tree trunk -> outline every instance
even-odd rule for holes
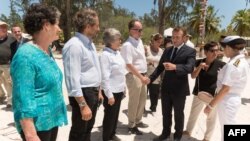
[[[65,22],[64,27],[64,31],[63,29],[64,33],[64,42],[68,41],[68,40],[71,36],[72,27],[71,20],[71,13],[70,15],[71,11],[71,0],[66,0],[65,11],[66,15],[64,20]]]
[[[158,6],[159,16],[158,14],[159,20],[159,33],[163,35],[165,22],[165,9],[164,11],[165,7],[164,9],[165,5],[165,0],[158,0]]]

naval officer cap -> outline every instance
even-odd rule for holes
[[[239,36],[228,36],[226,37],[220,42],[223,47],[226,47],[226,45],[230,46],[231,48],[240,50],[244,48],[246,45],[246,41],[242,38]]]

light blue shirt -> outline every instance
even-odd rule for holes
[[[63,60],[65,79],[66,84],[69,96],[78,97],[83,96],[81,88],[92,87],[99,87],[101,83],[101,74],[100,65],[95,45],[93,43],[89,38],[84,35],[80,33],[76,32],[75,36],[70,39],[64,46],[62,51],[63,55]]]
[[[100,57],[101,68],[102,74],[102,79],[101,88],[104,90],[105,94],[108,98],[112,98],[114,93],[124,92],[126,87],[125,77],[126,71],[126,66],[125,62],[120,54],[120,52],[119,51],[115,51],[107,47],[105,47],[101,56]]]
[[[20,47],[15,55],[11,64],[11,75],[13,83],[13,97],[12,99],[15,122],[16,127],[19,133],[22,131],[21,127],[20,120],[28,118],[32,118],[34,122],[35,127],[37,131],[46,131],[51,129],[54,127],[63,125],[67,124],[67,113],[62,92],[62,73],[60,69],[57,65],[53,58],[44,52],[33,44],[29,43],[25,43]]]

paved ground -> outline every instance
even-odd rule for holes
[[[129,135],[127,132],[127,108],[128,98],[126,97],[122,102],[120,113],[119,122],[117,130],[117,135],[124,141],[151,141],[155,137],[161,133],[162,126],[161,104],[159,99],[159,104],[157,108],[157,112],[154,114],[148,113],[146,117],[143,117],[143,122],[148,124],[150,126],[144,129],[140,129],[145,133],[141,136]],[[5,105],[0,105],[0,141],[19,141],[21,140],[14,126],[13,119],[13,114],[10,109],[6,109]],[[238,114],[238,119],[239,123],[244,124],[250,124],[250,90],[250,83],[248,83],[248,87],[245,91],[243,95],[242,101],[242,105]],[[192,135],[190,138],[185,136],[183,137],[182,141],[199,141],[203,139],[203,135],[205,130],[205,116],[202,112]],[[102,131],[102,126],[101,128],[103,116],[103,107],[101,106],[98,111],[95,125],[92,132],[92,141],[101,141]],[[57,141],[67,141],[71,123],[68,125],[60,128]],[[185,114],[185,125],[189,116],[192,99],[193,96],[188,96],[186,101]],[[211,141],[220,141],[220,126],[217,119],[215,131]],[[71,115],[70,106],[68,106],[68,118],[70,122],[70,118],[71,120]],[[64,90],[65,100],[68,104],[66,89],[64,84]],[[194,84],[194,80],[190,79],[190,85],[191,91]],[[150,103],[148,99],[145,107],[148,111]],[[61,59],[57,59],[58,65],[62,66]],[[172,128],[172,133],[174,130]]]

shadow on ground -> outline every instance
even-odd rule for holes
[[[241,101],[242,99],[242,104],[245,105],[249,103],[250,103],[250,98],[242,98]]]

